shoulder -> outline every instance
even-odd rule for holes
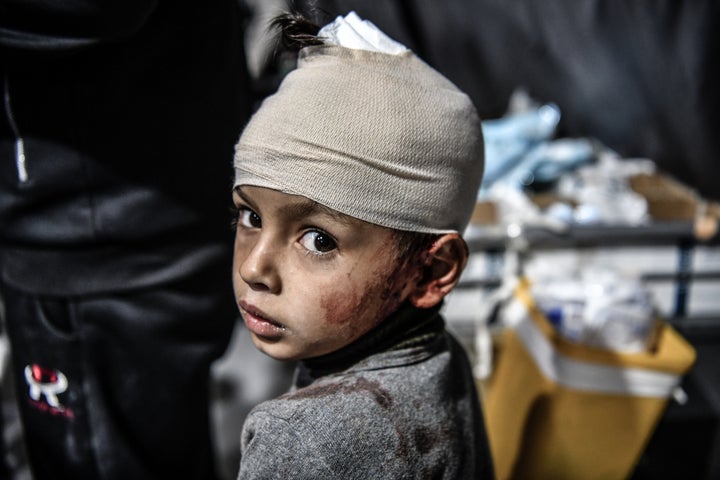
[[[268,470],[292,472],[293,475],[276,478],[297,478],[298,472],[302,472],[303,478],[352,478],[352,472],[361,472],[384,476],[378,469],[407,471],[405,439],[397,429],[396,420],[391,413],[393,401],[379,384],[362,377],[322,382],[258,405],[249,415],[243,428],[241,472]],[[275,478],[245,475],[239,478]]]
[[[309,478],[317,479],[334,478],[332,468],[321,455],[316,454],[314,446],[318,442],[312,438],[308,438],[306,429],[299,428],[282,416],[274,413],[272,408],[264,408],[268,405],[261,405],[250,413],[243,428],[241,443],[242,454],[238,479],[265,479]]]
[[[361,375],[352,375],[320,379],[308,387],[291,392],[269,401],[263,402],[252,410],[246,421],[245,429],[255,432],[265,431],[271,426],[275,428],[280,426],[307,440],[312,439],[316,448],[327,443],[335,446],[345,438],[352,438],[362,434],[362,430],[387,430],[387,420],[393,416],[391,412],[398,399],[378,380]]]

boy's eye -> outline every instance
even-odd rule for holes
[[[315,253],[327,253],[337,248],[337,245],[334,239],[326,233],[319,231],[309,231],[303,235],[299,241],[308,251]]]
[[[248,228],[261,228],[262,222],[260,216],[250,209],[241,207],[239,210],[238,221],[239,225]]]

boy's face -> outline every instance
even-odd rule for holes
[[[330,353],[349,344],[374,327],[395,309],[412,291],[413,281],[406,272],[398,269],[397,248],[393,231],[340,214],[317,204],[301,196],[286,194],[267,188],[244,186],[234,191],[233,200],[239,211],[234,252],[233,281],[235,296],[245,323],[257,348],[275,359],[303,359]]]

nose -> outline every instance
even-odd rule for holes
[[[257,241],[244,245],[237,245],[235,255],[241,257],[238,267],[238,272],[241,278],[252,290],[259,291],[265,291],[271,293],[279,293],[281,284],[278,270],[277,269],[278,253],[272,246],[271,241],[259,237]]]

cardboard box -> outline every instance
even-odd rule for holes
[[[471,217],[470,223],[476,225],[495,225],[499,222],[499,217],[496,204],[491,201],[478,201],[475,206],[473,213]]]
[[[631,188],[646,199],[648,204],[648,211],[652,218],[656,221],[694,220],[700,200],[694,191],[665,174],[656,173],[654,174],[641,174],[631,177],[629,181]]]

